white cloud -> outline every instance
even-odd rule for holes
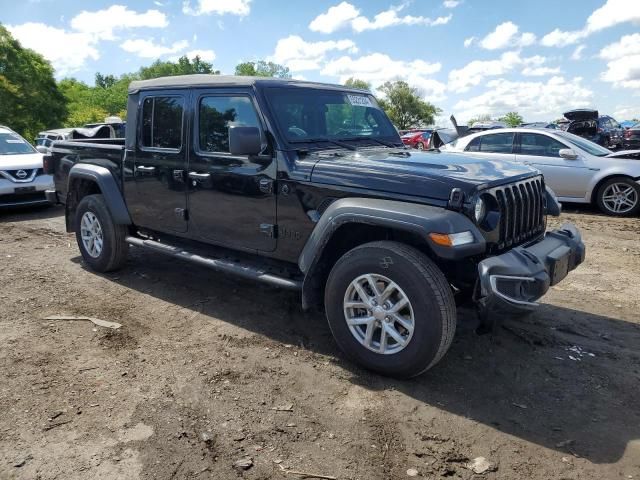
[[[496,79],[487,83],[487,90],[478,96],[457,102],[454,107],[457,116],[463,122],[475,116],[487,113],[493,116],[499,116],[511,111],[517,111],[528,120],[550,120],[558,116],[562,112],[572,108],[577,108],[589,106],[594,93],[583,85],[581,77],[566,80],[562,77],[552,77],[546,82],[528,82],[508,81],[504,79]]]
[[[132,53],[142,58],[156,59],[167,55],[179,53],[185,50],[189,46],[189,42],[185,40],[176,42],[169,46],[160,45],[151,40],[139,39],[128,39],[119,46],[127,52]]]
[[[188,51],[184,54],[190,59],[194,59],[197,55],[202,61],[209,62],[213,62],[217,56],[213,50],[207,50],[197,49],[195,50]]]
[[[454,8],[458,6],[461,2],[461,0],[444,0],[443,5],[446,8]]]
[[[330,7],[327,12],[319,15],[309,24],[310,30],[328,34],[349,25],[351,21],[358,17],[360,12],[354,5],[344,1],[343,2],[335,6]]]
[[[521,71],[522,75],[527,76],[539,76],[556,75],[562,72],[561,71],[560,67],[526,67]]]
[[[307,70],[314,70],[320,68],[321,63],[325,60],[326,54],[332,51],[347,51],[355,54],[358,50],[354,42],[350,40],[307,42],[300,37],[292,34],[291,36],[278,40],[274,53],[268,60],[285,65],[293,71],[297,72]]]
[[[441,70],[441,63],[429,63],[419,59],[408,61],[395,60],[385,54],[379,53],[374,53],[369,55],[353,58],[349,56],[344,56],[326,63],[320,74],[337,77],[340,83],[344,83],[348,78],[353,77],[370,82],[374,90],[385,82],[400,79],[420,89],[427,99],[431,101],[438,101],[444,99],[446,84],[429,77]]]
[[[143,13],[139,13],[129,9],[125,6],[119,5],[113,5],[106,9],[91,12],[87,11],[83,11],[71,19],[71,27],[76,31],[92,35],[97,39],[106,40],[112,40],[116,39],[114,32],[116,30],[145,27],[150,28],[164,28],[169,24],[165,14],[157,10],[149,10]]]
[[[608,61],[607,66],[607,71],[603,72],[601,76],[602,80],[612,83],[614,86],[635,89],[640,89],[640,33],[622,36],[619,41],[608,45],[601,49],[599,53],[599,57]]]
[[[640,117],[640,105],[635,107],[629,107],[626,105],[620,105],[616,107],[614,113],[614,117],[620,121],[627,119],[637,118]]]
[[[408,5],[406,4],[390,8],[377,14],[371,19],[364,16],[360,15],[360,10],[348,2],[344,1],[339,4],[328,9],[327,12],[319,15],[309,24],[309,28],[313,31],[324,33],[332,33],[342,28],[350,26],[355,31],[359,33],[364,31],[381,29],[399,25],[415,25],[434,26],[447,24],[451,20],[452,15],[438,17],[434,19],[428,17],[407,15],[402,16],[398,14]]]
[[[192,6],[190,0],[184,0],[182,11],[186,14],[195,16],[205,14],[210,14],[223,15],[227,14],[241,16],[247,16],[250,12],[250,6],[251,0],[196,0],[195,8]]]
[[[480,46],[485,49],[490,50],[528,46],[534,43],[537,37],[532,33],[526,32],[519,35],[519,27],[511,21],[508,21],[498,25],[494,31],[490,33],[480,41]]]
[[[81,69],[89,59],[96,60],[100,58],[99,52],[92,43],[92,37],[84,33],[71,32],[53,27],[40,23],[29,22],[24,24],[7,27],[12,34],[24,47],[32,49],[41,54],[52,63],[58,75],[63,76]]]
[[[563,31],[556,28],[554,31],[544,36],[541,43],[546,46],[555,47],[560,47],[576,43],[594,33],[611,27],[619,24],[629,22],[636,25],[640,24],[640,2],[636,0],[607,0],[603,6],[595,10],[588,18],[584,26],[581,30],[569,31]]]
[[[467,48],[474,44],[475,40],[476,42],[476,37],[474,36],[467,38],[464,41],[464,47]]]
[[[585,45],[580,45],[575,48],[571,56],[572,61],[573,60],[581,60],[582,58],[582,54],[586,47]]]

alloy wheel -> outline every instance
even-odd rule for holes
[[[101,225],[96,215],[90,211],[86,211],[82,217],[81,222],[81,237],[85,251],[93,258],[99,257],[103,249],[104,239]]]
[[[604,190],[602,197],[602,201],[605,207],[610,211],[614,213],[621,214],[627,213],[634,209],[638,202],[638,192],[631,186],[625,183],[613,183]]]

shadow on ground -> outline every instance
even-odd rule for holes
[[[613,463],[621,458],[629,441],[640,439],[640,404],[637,400],[640,382],[640,358],[636,348],[640,343],[640,326],[631,322],[545,304],[538,312],[524,319],[507,319],[496,336],[474,334],[475,316],[472,312],[459,313],[458,331],[452,348],[439,365],[425,374],[409,381],[398,381],[373,375],[348,362],[337,349],[322,314],[306,314],[301,311],[297,294],[239,280],[153,253],[133,249],[127,269],[104,277],[119,284],[194,311],[200,311],[206,318],[219,319],[278,342],[301,345],[312,351],[336,357],[339,364],[350,372],[350,381],[371,390],[395,389],[418,401],[486,425],[513,436],[548,448],[581,456],[595,463]]]

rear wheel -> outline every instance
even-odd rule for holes
[[[418,142],[417,147],[417,149],[421,150],[425,150],[425,144],[422,142]]]
[[[79,248],[85,262],[94,270],[101,272],[106,272],[116,270],[122,267],[126,261],[129,246],[126,242],[127,226],[115,224],[102,195],[97,194],[84,197],[79,204],[76,211],[75,228],[76,237]]]
[[[356,362],[367,368],[382,374],[403,378],[415,376],[435,365],[443,356],[450,346],[455,331],[456,309],[452,291],[444,275],[428,257],[413,247],[390,241],[369,243],[355,248],[344,255],[334,266],[328,278],[325,293],[325,307],[329,324],[336,341],[343,351]]]
[[[631,216],[637,214],[640,210],[640,187],[634,180],[624,177],[615,177],[606,181],[599,189],[597,195],[597,204],[603,213],[614,216]]]

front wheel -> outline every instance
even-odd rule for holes
[[[597,202],[598,206],[603,213],[614,216],[631,216],[637,214],[640,210],[640,187],[634,180],[624,177],[615,177],[608,180],[598,189],[597,198]]]
[[[417,145],[417,149],[420,150],[425,150],[425,144],[423,142],[419,142]]]
[[[100,272],[106,272],[116,270],[122,267],[126,261],[129,246],[126,242],[127,228],[123,225],[115,224],[111,216],[110,212],[102,195],[97,194],[85,196],[80,202],[76,210],[75,229],[77,242],[84,261],[94,270]]]
[[[334,266],[329,276],[325,291],[325,306],[328,322],[337,343],[346,354],[364,367],[382,374],[402,378],[416,376],[435,365],[443,356],[451,345],[456,325],[456,309],[452,291],[444,275],[426,255],[414,248],[397,242],[381,241],[362,245],[346,253]]]

